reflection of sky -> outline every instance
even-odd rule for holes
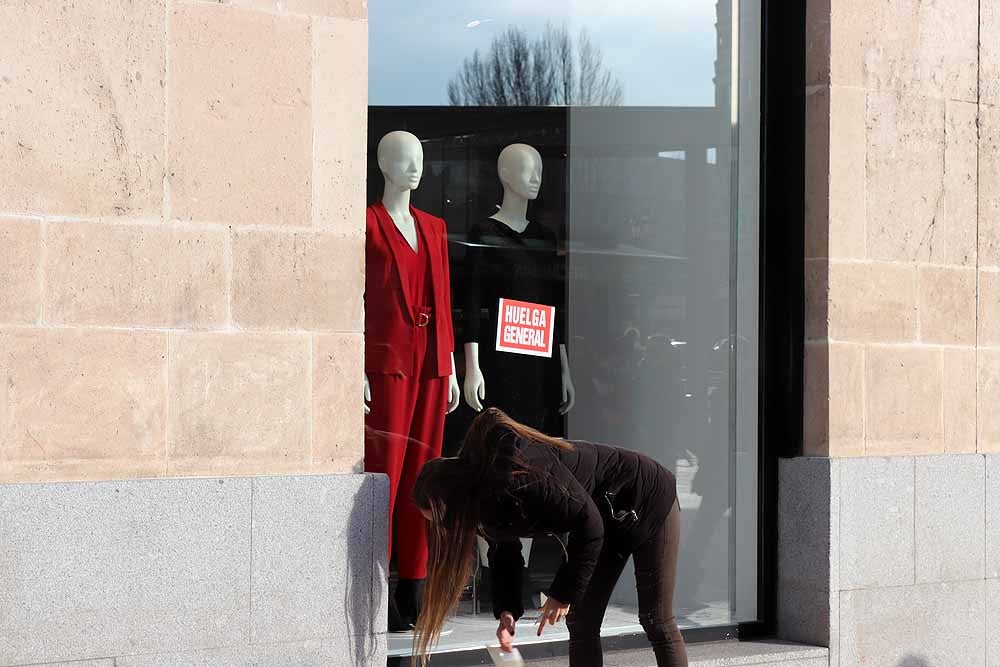
[[[438,105],[447,103],[446,85],[464,59],[477,49],[485,54],[494,36],[510,26],[520,27],[533,36],[543,32],[546,22],[567,26],[574,36],[583,27],[603,51],[605,61],[623,82],[625,106],[714,106],[714,63],[716,55],[716,0],[408,0],[369,0],[370,60],[369,75],[370,105]],[[477,20],[481,23],[474,27],[466,27]]]

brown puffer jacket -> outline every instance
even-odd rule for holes
[[[544,444],[518,438],[517,445],[529,466],[529,473],[516,476],[510,488],[483,497],[480,501],[480,530],[487,540],[494,613],[498,618],[502,612],[510,612],[518,619],[523,613],[521,591],[524,565],[519,538],[546,535],[568,535],[565,561],[558,570],[547,594],[566,604],[576,604],[585,592],[602,549],[612,549],[621,554],[631,553],[663,524],[676,499],[676,484],[673,474],[651,458],[633,451],[606,445],[575,441],[571,450],[560,450]]]

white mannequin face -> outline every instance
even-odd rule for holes
[[[523,144],[514,144],[505,148],[500,155],[498,169],[500,179],[506,189],[527,200],[533,200],[537,198],[539,193],[542,175],[542,162],[541,157],[537,150],[530,146]]]
[[[419,185],[422,176],[423,162],[423,153],[421,144],[418,138],[409,132],[395,131],[386,135],[380,142],[378,148],[378,163],[387,184],[401,190],[416,190]]]

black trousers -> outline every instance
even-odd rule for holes
[[[635,570],[640,622],[653,648],[657,667],[687,667],[688,663],[685,644],[678,628],[673,606],[673,597],[676,581],[679,547],[680,525],[680,510],[676,501],[664,524],[655,534],[632,553]],[[613,591],[628,559],[629,554],[619,554],[613,549],[606,548],[601,554],[584,597],[571,609],[566,621],[570,632],[569,653],[569,667],[603,667],[600,631],[604,616]]]

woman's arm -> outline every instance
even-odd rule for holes
[[[604,537],[604,522],[599,510],[588,493],[565,466],[557,462],[557,469],[544,486],[543,518],[556,529],[552,532],[568,532],[567,559],[558,570],[548,592],[549,596],[566,605],[573,605],[581,599],[586,590],[602,549]]]
[[[522,595],[524,563],[520,540],[499,542],[488,541],[488,557],[493,609],[495,618],[499,620],[504,612],[510,613],[516,622],[524,613]]]

